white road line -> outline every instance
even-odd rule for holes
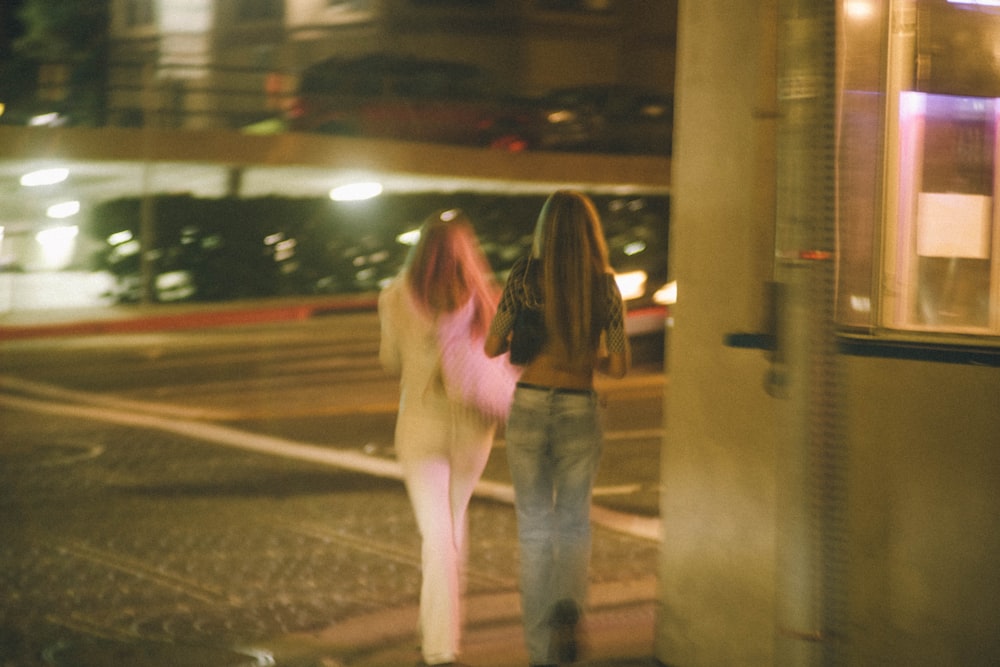
[[[396,412],[398,406],[397,402],[374,403],[339,406],[330,404],[300,412],[284,407],[280,412],[269,412],[258,407],[247,409],[218,408],[175,404],[158,401],[136,400],[116,396],[83,392],[9,376],[0,376],[0,388],[50,399],[95,406],[101,406],[116,410],[123,409],[153,416],[178,417],[192,420],[215,421],[231,421],[282,416],[296,416],[300,414],[329,416],[347,414],[388,414]],[[238,383],[230,383],[234,388]]]
[[[10,376],[0,376],[0,389],[9,390],[55,400],[86,404],[94,406],[103,406],[113,409],[124,409],[146,414],[177,417],[199,420],[226,420],[232,418],[235,411],[140,401],[117,397],[78,391]]]
[[[623,440],[650,439],[658,440],[663,438],[664,431],[661,427],[654,429],[644,429],[622,430],[608,431],[604,433],[604,437],[605,441]]]
[[[262,434],[252,433],[214,424],[134,411],[144,406],[139,402],[122,400],[52,387],[46,391],[38,393],[54,398],[85,400],[97,405],[58,404],[33,399],[0,395],[0,404],[19,410],[81,418],[143,428],[155,429],[238,449],[315,463],[389,479],[402,480],[401,468],[396,461],[373,457],[362,453],[300,443]],[[594,505],[591,518],[596,524],[637,537],[660,541],[659,518],[638,517]],[[476,489],[476,495],[507,503],[514,503],[512,486],[482,479]],[[48,386],[24,381],[11,382],[11,377],[0,378],[0,386],[11,388],[19,384],[23,390],[30,386],[39,390]]]
[[[628,495],[638,493],[643,487],[639,484],[627,484],[623,485],[596,487],[593,491],[593,496]]]

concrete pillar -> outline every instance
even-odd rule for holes
[[[684,0],[679,4],[675,142],[673,158],[670,269],[678,284],[678,301],[668,347],[670,379],[666,399],[666,434],[662,452],[662,515],[664,538],[659,574],[660,602],[655,651],[657,659],[666,665],[769,665],[775,658],[777,412],[779,400],[770,394],[771,355],[763,351],[726,345],[729,333],[762,331],[768,321],[766,285],[772,280],[775,212],[776,52],[777,2],[737,3],[714,0]]]

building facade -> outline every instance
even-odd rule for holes
[[[992,665],[1000,662],[1000,583],[994,562],[1000,546],[1000,265],[1000,105],[1000,11],[995,2],[928,0],[780,0],[751,4],[701,0],[680,3],[675,147],[672,160],[670,270],[679,290],[668,348],[669,381],[661,462],[663,538],[656,656],[664,665],[963,665]]]
[[[196,128],[237,128],[277,114],[296,89],[299,74],[308,66],[326,58],[381,53],[409,55],[475,64],[488,71],[502,90],[514,95],[536,95],[556,87],[594,83],[636,84],[666,92],[672,91],[676,1],[649,3],[638,0],[192,0],[188,2],[157,2],[153,0],[113,0],[108,104],[110,125],[136,126],[150,119],[159,127]]]

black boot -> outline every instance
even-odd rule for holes
[[[581,615],[579,607],[573,600],[565,599],[556,603],[550,619],[553,635],[553,641],[556,651],[556,655],[559,661],[568,663],[575,662],[578,656],[578,647],[577,627]]]

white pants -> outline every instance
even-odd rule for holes
[[[453,404],[442,396],[430,396],[415,405],[403,405],[396,425],[396,451],[422,540],[422,583],[420,601],[419,626],[423,659],[429,665],[452,662],[457,659],[460,647],[462,618],[461,598],[464,591],[464,574],[467,558],[467,509],[475,486],[480,478],[488,460],[496,426],[484,421],[475,413]]]

